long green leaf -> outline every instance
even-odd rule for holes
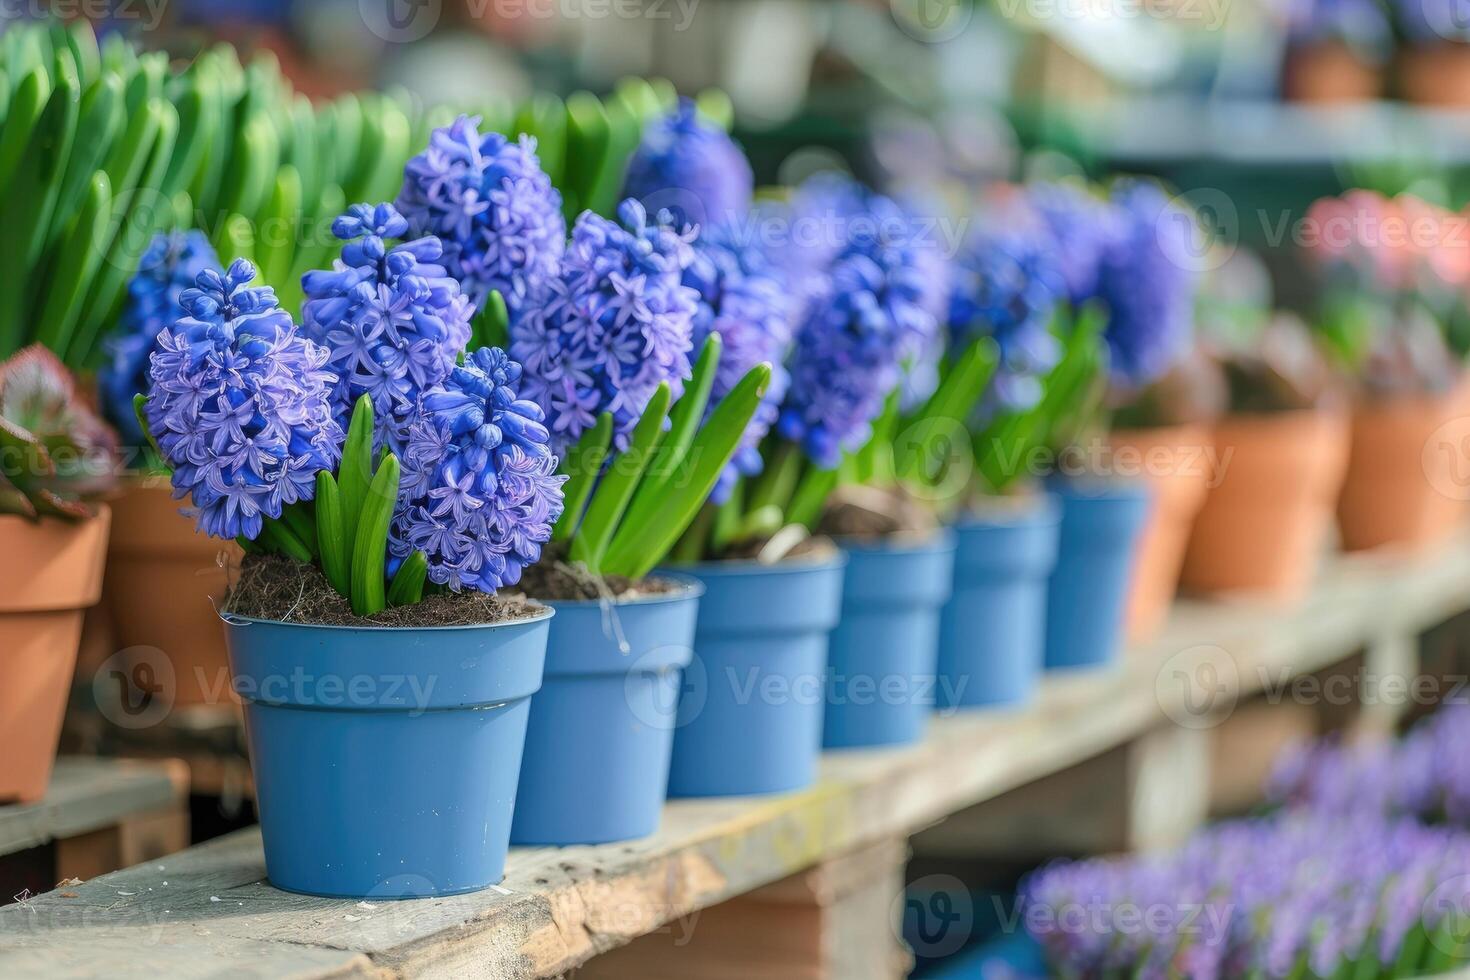
[[[106,233],[112,209],[111,189],[105,173],[99,170],[94,173],[80,211],[63,241],[52,270],[36,332],[36,339],[69,363],[74,363],[70,350],[79,314],[103,256],[103,250],[99,243]]]
[[[388,531],[399,488],[400,467],[397,457],[389,452],[382,460],[369,488],[356,529],[351,566],[352,588],[351,605],[356,616],[371,616],[385,608],[385,562]]]
[[[657,453],[639,487],[625,519],[638,522],[655,519],[654,509],[666,486],[679,477],[680,471],[685,464],[689,447],[703,419],[718,369],[723,343],[718,333],[712,331],[706,339],[684,392],[670,412],[670,432],[660,445]]]
[[[593,426],[585,431],[561,462],[561,471],[569,477],[563,487],[564,510],[553,531],[552,541],[569,542],[580,523],[583,510],[599,475],[609,449],[612,435],[613,419],[611,413],[603,412]]]
[[[320,471],[317,476],[315,503],[318,551],[323,572],[335,591],[351,601],[350,554],[343,518],[341,492],[330,471]]]
[[[626,451],[618,454],[593,495],[586,514],[572,540],[570,559],[585,563],[589,569],[596,571],[617,530],[621,519],[664,434],[671,394],[668,382],[659,385],[634,428]]]
[[[697,435],[690,450],[690,457],[694,462],[689,479],[670,487],[659,509],[660,519],[635,525],[625,522],[614,539],[602,564],[603,573],[642,578],[661,561],[698,513],[712,491],[722,471],[735,451],[770,382],[772,366],[762,363],[746,374],[719,403]]]
[[[0,132],[0,194],[8,199],[10,195],[10,183],[25,151],[31,140],[33,132],[48,102],[51,92],[50,74],[44,69],[36,66],[23,76],[17,85],[9,103],[4,127]]]
[[[121,80],[110,73],[90,85],[82,97],[76,132],[48,232],[48,246],[55,246],[77,213],[96,173],[122,126],[123,116],[123,97]]]
[[[415,604],[421,600],[427,577],[427,557],[423,551],[414,551],[404,561],[395,574],[387,592],[386,600],[389,606],[402,606]]]
[[[374,412],[370,396],[364,394],[357,401],[350,419],[338,475],[342,501],[342,519],[348,546],[347,562],[351,568],[355,546],[355,531],[360,525],[363,508],[373,476],[372,458],[374,427]]]

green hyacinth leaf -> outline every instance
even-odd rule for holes
[[[68,228],[89,189],[93,176],[105,159],[122,126],[123,116],[122,83],[116,76],[110,73],[92,83],[82,96],[76,131],[48,231],[47,248],[54,247]]]
[[[607,115],[600,100],[589,91],[577,91],[566,99],[567,129],[566,162],[562,188],[564,216],[570,222],[592,201],[603,168],[607,166],[610,134]]]
[[[301,181],[294,166],[287,165],[280,168],[269,200],[256,230],[257,242],[255,252],[262,281],[269,284],[285,283],[289,277],[299,232],[301,212]]]
[[[602,573],[641,578],[658,565],[695,518],[713,490],[722,471],[732,456],[769,385],[772,372],[771,364],[763,363],[750,370],[718,404],[696,436],[688,452],[693,464],[687,480],[681,480],[669,487],[659,505],[659,521],[646,521],[640,524],[626,522],[620,527],[602,564]]]
[[[347,530],[348,562],[350,568],[355,539],[354,532],[359,526],[364,505],[373,476],[372,462],[374,426],[374,412],[370,396],[364,394],[357,401],[350,419],[337,480],[341,490],[343,527]]]
[[[688,449],[703,419],[716,376],[724,342],[718,333],[711,331],[704,344],[683,393],[670,412],[670,431],[659,447],[656,455],[639,487],[625,518],[629,522],[641,522],[655,518],[658,502],[665,487],[679,476],[679,472],[687,458]]]
[[[351,567],[352,589],[351,602],[355,615],[372,616],[386,607],[385,564],[388,532],[399,489],[400,467],[397,456],[389,453],[382,460],[364,499],[360,519],[356,527]]]
[[[661,382],[650,399],[632,432],[627,450],[616,455],[608,472],[604,474],[592,497],[580,526],[572,539],[570,559],[584,563],[590,569],[597,570],[641,479],[651,462],[663,437],[672,393],[667,382]]]
[[[315,501],[318,554],[324,574],[335,591],[351,601],[350,555],[344,523],[340,488],[330,472],[322,471],[317,474]]]
[[[578,441],[561,460],[561,472],[569,476],[563,487],[563,512],[553,530],[552,540],[563,542],[570,540],[577,529],[584,508],[599,475],[611,444],[613,421],[611,413],[603,412],[598,417],[594,425],[585,431]]]
[[[388,590],[386,599],[389,606],[397,607],[416,604],[421,601],[427,578],[427,557],[423,551],[415,551],[405,559],[394,576]]]
[[[75,363],[70,350],[77,323],[87,294],[103,258],[103,250],[99,243],[106,235],[112,212],[111,190],[105,172],[95,171],[87,187],[81,210],[64,236],[51,273],[36,331],[36,339],[68,363]]]
[[[8,199],[10,195],[10,183],[50,97],[51,87],[50,75],[45,69],[36,67],[22,77],[9,102],[4,128],[0,133],[0,194]]]

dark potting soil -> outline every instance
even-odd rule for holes
[[[637,580],[621,576],[599,576],[589,571],[583,565],[568,563],[559,549],[547,547],[538,563],[524,571],[516,590],[536,599],[565,600],[630,599],[678,591],[683,586],[673,581],[652,576]]]
[[[830,499],[817,528],[818,532],[836,538],[850,538],[864,541],[900,537],[924,538],[937,531],[938,523],[932,512],[901,491],[855,486],[839,488]]]
[[[824,535],[809,535],[780,556],[773,564],[780,564],[790,562],[807,562],[817,564],[829,561],[837,556],[840,550],[832,540]],[[723,556],[723,560],[758,560],[771,538],[758,538],[732,545]]]
[[[246,617],[311,625],[401,627],[413,628],[480,625],[512,621],[534,615],[542,607],[518,594],[490,595],[476,591],[429,593],[418,604],[390,608],[367,618],[354,615],[348,601],[335,591],[319,568],[278,555],[247,555],[242,562],[236,579],[223,604],[222,611]]]

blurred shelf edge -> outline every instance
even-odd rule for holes
[[[1095,153],[1117,164],[1166,163],[1207,159],[1220,164],[1283,166],[1323,166],[1337,163],[1411,159],[1447,164],[1470,163],[1470,110],[1431,108],[1400,102],[1380,101],[1341,106],[1319,106],[1258,100],[1215,100],[1185,96],[1129,98],[1075,110],[1062,110],[1057,114]]]
[[[433,900],[358,903],[289,895],[266,885],[258,830],[242,831],[146,866],[111,874],[72,889],[70,899],[51,893],[0,912],[0,973],[11,976],[83,974],[204,976],[246,959],[257,970],[301,976],[453,974],[466,972],[510,978],[553,977],[699,910],[886,840],[901,840],[940,819],[1106,753],[1163,734],[1192,731],[1191,720],[1232,706],[1279,683],[1359,656],[1379,674],[1415,671],[1409,638],[1470,608],[1470,535],[1460,534],[1430,552],[1413,555],[1372,554],[1331,559],[1313,594],[1286,608],[1246,600],[1179,603],[1162,637],[1129,652],[1116,670],[1048,676],[1037,703],[1015,711],[979,711],[936,719],[927,740],[906,750],[827,753],[820,782],[807,791],[778,797],[677,801],[667,807],[662,829],[649,839],[605,846],[513,850],[502,886],[469,895]],[[139,947],[130,938],[146,927],[153,942]],[[155,888],[166,877],[180,887]],[[78,907],[90,914],[78,925]]]
[[[148,761],[70,757],[58,758],[45,798],[35,803],[0,806],[0,858],[56,842],[54,881],[75,877],[91,877],[175,851],[188,843],[188,820],[185,806],[188,778],[184,764],[171,760]]]

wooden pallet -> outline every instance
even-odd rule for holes
[[[46,798],[35,804],[0,806],[0,899],[24,898],[25,887],[14,881],[6,881],[6,869],[35,865],[30,856],[49,864],[48,883],[93,877],[179,851],[188,844],[188,818],[185,806],[187,779],[183,765],[173,761],[146,762],[62,757],[57,762]],[[50,854],[30,854],[49,847]]]
[[[1023,710],[970,712],[936,720],[923,743],[903,750],[827,753],[816,785],[803,792],[767,798],[675,801],[666,808],[661,831],[645,840],[610,846],[514,850],[502,885],[475,894],[435,900],[361,903],[292,896],[266,884],[258,830],[242,831],[157,862],[39,897],[24,911],[0,909],[0,974],[7,976],[108,975],[481,976],[503,978],[557,977],[682,919],[815,868],[819,882],[855,853],[889,846],[978,803],[1013,808],[1017,790],[1092,761],[1096,791],[1057,805],[1055,825],[1095,828],[1082,847],[1161,846],[1189,832],[1208,812],[1213,738],[1237,707],[1293,678],[1331,670],[1359,656],[1381,674],[1414,675],[1412,637],[1470,607],[1469,538],[1430,554],[1336,559],[1307,601],[1287,609],[1253,602],[1180,603],[1164,635],[1111,671],[1049,675],[1036,702]],[[867,886],[850,891],[865,896],[830,919],[851,922],[846,909],[869,909],[867,935],[891,936],[892,904],[901,901],[901,882],[877,874],[879,902]],[[1032,806],[1010,811],[1015,842],[1047,824],[1050,813]],[[849,976],[811,944],[792,953],[824,980]],[[709,941],[717,959],[729,951],[712,925]],[[1402,709],[1381,704],[1362,716],[1397,716]],[[644,958],[638,967],[651,977],[666,969]],[[796,903],[820,920],[823,902]],[[654,942],[629,955],[653,956]]]

